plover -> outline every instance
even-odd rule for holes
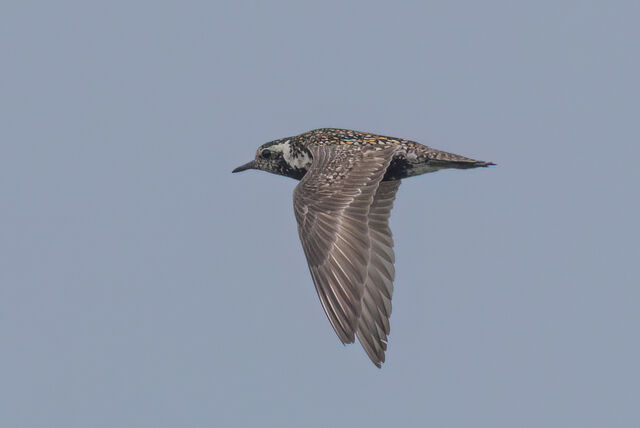
[[[344,344],[353,343],[356,336],[373,363],[379,368],[384,361],[390,327],[391,303],[395,271],[392,234],[388,224],[390,214],[401,179],[448,168],[465,169],[490,166],[495,164],[476,160],[434,149],[409,140],[344,129],[323,128],[266,143],[258,148],[254,160],[233,170],[234,173],[250,169],[256,169],[300,180],[294,191],[293,198],[294,212],[302,245],[316,290],[324,310],[335,332]]]

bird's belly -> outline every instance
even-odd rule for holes
[[[393,158],[383,178],[383,181],[395,180],[402,179],[414,176],[437,171],[442,168],[440,168],[429,164],[428,159],[409,159],[404,156],[398,156]]]

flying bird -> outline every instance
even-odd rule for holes
[[[353,343],[356,336],[372,362],[379,368],[384,361],[390,327],[391,303],[395,271],[392,233],[389,227],[389,217],[401,179],[449,168],[464,169],[487,167],[493,164],[434,149],[413,141],[345,129],[323,128],[266,143],[259,147],[253,160],[233,170],[234,173],[250,169],[260,170],[300,180],[294,191],[293,202],[299,235],[316,290],[324,310],[335,332],[344,344]]]

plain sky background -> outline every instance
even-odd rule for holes
[[[636,1],[324,2],[168,2],[2,1],[0,11],[0,427],[640,427],[639,252],[640,3]],[[250,160],[261,143],[325,126],[350,128],[417,140],[437,148],[499,164],[492,169],[440,172],[403,181],[391,219],[396,244],[397,270],[389,350],[382,371],[372,365],[359,345],[342,347],[321,310],[297,236],[291,201],[295,181],[255,171],[231,175],[231,169]]]

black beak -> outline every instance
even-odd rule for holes
[[[247,163],[234,169],[231,173],[235,173],[243,171],[250,169],[255,169],[255,165],[254,161],[251,161]]]

